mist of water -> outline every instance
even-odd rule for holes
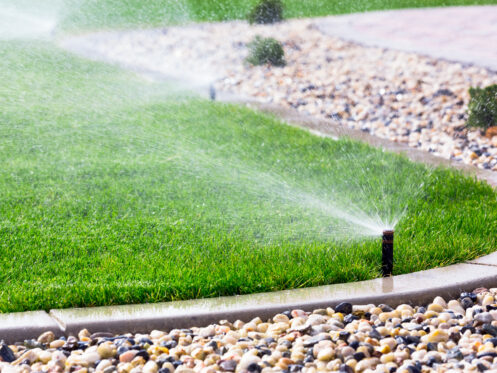
[[[0,3],[0,40],[21,39],[46,39],[53,35],[56,29],[58,21],[58,7],[54,4],[46,5],[48,4],[39,4],[37,5],[29,4],[29,6],[22,1],[18,3],[12,2],[6,2],[4,1]]]
[[[396,180],[383,180],[384,184],[372,183],[359,183],[353,178],[335,185],[331,184],[318,186],[311,182],[307,183],[297,176],[290,177],[275,170],[259,169],[256,164],[250,164],[234,155],[223,155],[222,144],[207,143],[199,140],[166,134],[161,128],[143,130],[106,127],[100,125],[92,127],[71,128],[71,135],[91,138],[103,147],[108,146],[106,139],[110,135],[132,137],[134,143],[128,151],[135,154],[134,162],[147,158],[152,153],[155,160],[176,163],[178,173],[210,178],[219,184],[243,194],[255,207],[259,204],[274,206],[275,210],[271,216],[263,216],[265,229],[263,233],[265,240],[287,235],[312,237],[320,239],[337,239],[379,236],[384,229],[393,229],[406,210],[405,196],[415,197],[422,189],[418,184],[400,182]],[[0,2],[0,39],[28,39],[49,37],[56,30],[61,7],[55,3],[44,7],[16,5]],[[235,206],[229,206],[224,212],[222,219],[239,227],[243,231],[243,225],[252,217],[241,214]],[[348,162],[365,178],[369,177],[369,170],[356,166],[365,163],[353,154],[346,154],[342,162]],[[141,95],[141,101],[148,103],[160,102],[165,97],[161,94]],[[77,104],[86,105],[96,101],[92,96]],[[53,138],[54,142],[62,142],[67,133],[60,132],[60,139]],[[187,18],[187,10],[178,7],[177,11]],[[232,196],[226,195],[220,199],[229,200]],[[116,113],[109,111],[107,116],[112,117]],[[120,90],[119,95],[124,97],[125,91]],[[124,100],[134,100],[131,95]],[[124,101],[115,104],[127,105]],[[133,90],[130,83],[129,92]]]

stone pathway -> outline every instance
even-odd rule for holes
[[[472,7],[457,7],[410,9],[381,12],[372,12],[325,18],[319,22],[320,28],[328,34],[368,45],[395,49],[423,54],[438,58],[473,64],[497,70],[497,6],[476,6]]]

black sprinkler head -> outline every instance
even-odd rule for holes
[[[393,269],[393,252],[394,230],[384,230],[382,237],[382,273],[383,277],[387,277],[392,275]]]

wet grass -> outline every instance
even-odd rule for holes
[[[64,13],[63,27],[70,28],[105,28],[147,26],[162,26],[167,24],[194,21],[218,21],[234,19],[244,19],[250,10],[258,0],[150,0],[145,2],[141,0],[63,0],[66,5]],[[323,16],[327,15],[390,9],[421,7],[497,4],[497,0],[350,0],[346,1],[330,0],[284,0],[286,18]]]
[[[381,215],[406,210],[396,230],[395,274],[399,274],[454,263],[494,251],[497,225],[497,198],[491,187],[447,170],[431,170],[402,158],[352,141],[319,138],[248,109],[179,95],[166,85],[148,83],[115,68],[69,56],[49,44],[2,42],[0,46],[0,96],[0,308],[1,312],[160,301],[258,292],[368,279],[380,276],[380,239],[361,237],[361,229],[344,226],[332,217],[335,211],[350,209],[352,201],[368,212],[378,210]],[[351,239],[338,240],[340,231]]]

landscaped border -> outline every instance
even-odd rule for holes
[[[497,252],[474,260],[460,264],[402,275],[352,283],[338,284],[307,288],[246,295],[170,302],[163,303],[52,310],[48,313],[43,311],[15,313],[0,315],[0,338],[9,343],[19,342],[25,339],[34,338],[46,331],[53,331],[57,336],[66,335],[76,335],[80,329],[86,328],[93,332],[109,332],[114,334],[148,332],[155,329],[166,330],[196,326],[204,326],[225,319],[233,321],[238,319],[247,321],[255,317],[268,318],[279,312],[292,309],[303,309],[309,311],[319,308],[331,307],[345,301],[355,304],[376,304],[385,303],[394,306],[405,303],[416,304],[428,304],[436,295],[448,299],[452,297],[457,298],[462,291],[470,291],[478,287],[497,287]]]

